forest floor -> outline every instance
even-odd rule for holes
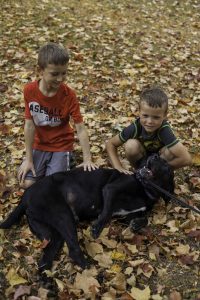
[[[176,195],[190,204],[200,208],[200,155],[199,151],[200,139],[200,46],[200,6],[198,0],[186,0],[182,1],[170,0],[151,1],[141,0],[104,0],[100,1],[94,0],[29,0],[1,1],[0,22],[0,131],[1,135],[0,162],[0,222],[18,202],[22,193],[16,179],[16,173],[25,152],[23,131],[24,117],[23,88],[26,83],[38,77],[36,65],[38,48],[48,41],[60,42],[70,50],[70,59],[66,83],[76,90],[90,137],[92,157],[96,163],[105,167],[109,165],[105,150],[105,141],[118,132],[138,115],[138,98],[142,89],[151,85],[160,85],[169,96],[169,110],[168,117],[175,132],[188,148],[193,158],[193,166],[175,172]],[[37,275],[37,261],[41,254],[40,244],[29,230],[26,221],[12,230],[0,231],[0,300],[17,299],[39,300],[52,299],[64,300],[68,299],[173,300],[200,300],[200,219],[198,215],[188,210],[170,203],[166,208],[161,200],[151,214],[147,228],[141,234],[134,234],[127,228],[115,220],[106,228],[98,240],[92,240],[89,231],[89,224],[80,224],[78,231],[80,242],[95,262],[89,270],[82,270],[73,264],[68,257],[66,245],[50,273],[54,284],[52,288],[42,286]],[[76,143],[75,148],[78,158],[81,162],[80,146]],[[125,164],[123,148],[119,151]]]

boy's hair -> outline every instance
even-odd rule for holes
[[[69,59],[69,55],[67,50],[62,46],[58,44],[51,42],[50,42],[41,47],[39,51],[38,58],[38,64],[41,69],[45,69],[46,68],[48,64],[63,65],[68,63]]]
[[[164,91],[161,88],[157,87],[153,87],[151,88],[150,88],[143,90],[140,96],[140,103],[142,102],[146,102],[150,107],[154,107],[154,108],[166,106],[165,107],[166,112],[168,109],[168,98]]]

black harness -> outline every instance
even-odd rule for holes
[[[153,176],[153,175],[152,171],[148,168],[149,164],[149,158],[148,158],[145,166],[137,170],[136,171],[136,177],[142,184],[145,188],[152,187],[156,190],[167,196],[172,202],[181,206],[185,208],[187,208],[200,215],[200,210],[188,204],[184,201],[179,199],[170,193],[153,182],[152,183],[151,179]],[[150,198],[152,198],[151,192],[145,189],[145,191]]]

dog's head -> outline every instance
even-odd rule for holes
[[[169,192],[172,193],[174,192],[174,173],[170,165],[162,158],[157,154],[153,154],[147,158],[142,160],[139,167],[136,172],[136,176],[142,184],[147,194],[150,198],[151,199],[156,201],[161,195],[165,201],[169,201],[168,197],[152,188],[152,187],[148,185],[149,180],[150,181]]]

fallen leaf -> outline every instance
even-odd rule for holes
[[[169,296],[169,300],[182,300],[181,294],[179,292],[175,291],[171,292]]]
[[[179,255],[179,260],[180,260],[182,264],[187,265],[194,265],[192,264],[197,263],[193,260],[193,256],[187,255],[181,255],[180,257]]]
[[[111,258],[111,254],[109,253],[104,253],[100,254],[97,254],[94,258],[97,262],[98,260],[99,266],[107,268],[111,265],[112,265],[113,262]]]
[[[6,84],[2,83],[0,83],[0,93],[3,93],[7,91],[8,87]]]
[[[98,254],[103,253],[103,248],[101,244],[94,242],[89,242],[85,241],[85,246],[88,253],[91,257],[93,257]]]
[[[8,283],[12,286],[19,285],[24,283],[28,283],[26,282],[28,281],[19,275],[17,273],[16,269],[12,268],[11,267],[6,275],[6,279],[10,282]]]
[[[90,293],[90,289],[93,285],[97,287],[98,288],[100,288],[100,284],[98,282],[94,277],[90,276],[86,276],[87,272],[83,271],[83,273],[77,273],[77,274],[75,278],[75,282],[74,284],[75,288],[83,290],[85,294],[89,294]]]
[[[124,274],[122,273],[117,273],[115,277],[108,283],[115,288],[120,291],[125,291],[126,289],[126,279]]]
[[[149,286],[146,287],[146,288],[142,290],[135,287],[134,286],[131,290],[131,296],[136,300],[149,300],[150,298],[151,292]]]
[[[176,251],[179,255],[183,255],[188,254],[190,250],[190,246],[189,245],[179,244],[180,245],[176,247]]]
[[[62,291],[64,290],[65,286],[65,284],[60,280],[56,278],[55,277],[55,281],[58,287],[59,291],[63,292]]]
[[[14,298],[14,300],[16,300],[20,297],[26,295],[30,295],[31,287],[32,286],[20,285],[19,285],[15,291]]]

